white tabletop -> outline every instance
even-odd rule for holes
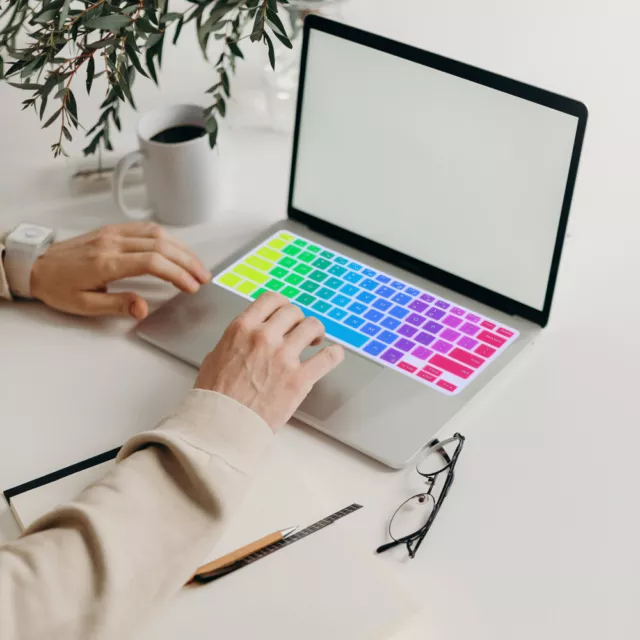
[[[385,563],[412,591],[425,609],[406,638],[521,640],[545,638],[616,639],[639,637],[631,609],[640,596],[636,454],[640,447],[640,410],[636,396],[640,355],[639,238],[640,176],[640,85],[638,78],[640,6],[632,0],[555,0],[478,2],[474,0],[353,0],[345,9],[345,18],[352,23],[585,101],[590,109],[590,120],[550,324],[540,338],[449,424],[444,432],[460,431],[468,437],[452,492],[415,561],[398,554],[371,555],[371,562]],[[153,425],[191,387],[195,370],[135,340],[128,320],[80,320],[56,314],[37,304],[0,304],[0,487],[5,488],[121,444],[129,435]],[[224,188],[219,219],[210,227],[177,230],[211,264],[227,255],[255,231],[284,215],[290,142],[287,136],[236,127],[224,136],[221,166]],[[74,167],[49,160],[47,137],[17,107],[21,97],[4,85],[0,89],[0,139],[20,145],[15,157],[2,153],[0,175],[3,227],[27,218],[57,227],[70,234],[118,219],[107,196],[72,197],[60,176]],[[299,424],[283,429],[275,445],[304,460],[308,477],[346,505],[358,499],[366,506],[358,531],[360,544],[372,550],[383,540],[386,521],[395,506],[416,488],[413,470],[394,472]],[[176,100],[182,83],[178,67],[169,68],[162,101]],[[134,285],[158,303],[173,294],[169,287],[147,281]],[[0,541],[18,534],[8,510],[0,504]],[[120,151],[131,147],[134,115],[128,113]],[[145,104],[152,105],[156,95],[150,88]]]

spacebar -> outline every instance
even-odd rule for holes
[[[349,345],[359,348],[369,340],[369,336],[362,334],[336,322],[328,318],[321,314],[301,305],[298,305],[306,316],[314,317],[321,321],[325,327],[328,337],[335,338]]]

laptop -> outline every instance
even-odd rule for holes
[[[179,295],[139,325],[139,337],[198,367],[231,320],[264,291],[278,291],[326,326],[327,339],[346,345],[345,363],[315,386],[295,417],[391,467],[402,468],[465,405],[518,356],[548,322],[587,120],[585,104],[468,65],[313,15],[305,20],[287,219],[271,227],[213,270],[213,282],[194,295]]]

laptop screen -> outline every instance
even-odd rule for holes
[[[309,35],[292,198],[292,207],[534,309],[543,311],[579,118],[439,70],[312,28]]]

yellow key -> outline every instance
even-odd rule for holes
[[[235,287],[238,283],[242,281],[242,277],[230,272],[225,274],[219,278],[219,282],[229,287]]]
[[[259,284],[263,284],[269,280],[270,276],[255,270],[244,264],[239,264],[232,270],[236,273],[250,280]]]
[[[262,271],[270,271],[274,267],[273,263],[267,261],[257,256],[253,255],[245,259],[245,263]]]
[[[281,233],[279,237],[280,238],[285,241],[288,242],[294,240],[294,236],[291,235],[286,233]]]
[[[278,250],[284,248],[287,244],[288,243],[284,240],[278,239],[274,239],[268,243],[268,246],[274,249]]]
[[[244,281],[235,289],[240,293],[248,295],[252,293],[258,286],[257,284],[248,281]]]
[[[257,254],[262,257],[273,262],[280,260],[284,255],[267,247],[264,247],[257,251]]]

